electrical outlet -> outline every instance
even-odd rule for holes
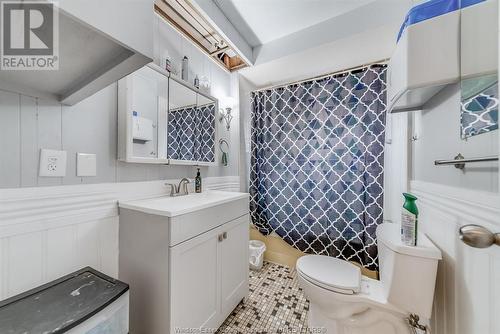
[[[46,177],[63,177],[66,175],[67,151],[62,151],[46,149],[41,149],[40,156],[39,172],[39,176]]]

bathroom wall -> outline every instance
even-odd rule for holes
[[[2,117],[0,124],[0,188],[65,185],[87,183],[142,181],[171,178],[194,177],[196,169],[194,167],[127,164],[116,160],[117,136],[117,84],[115,83],[73,106],[64,106],[55,102],[8,92],[0,91],[0,113]],[[238,175],[239,151],[238,83],[236,74],[230,74],[214,63],[198,49],[155,15],[156,24],[155,45],[155,62],[160,63],[161,55],[168,51],[178,65],[184,54],[190,58],[190,78],[194,79],[194,74],[204,75],[211,81],[211,93],[220,100],[232,95],[237,103],[233,105],[235,118],[232,122],[231,130],[227,131],[224,125],[217,121],[219,136],[225,138],[230,143],[229,166],[202,167],[202,176],[223,176]],[[67,173],[65,177],[59,178],[38,177],[38,162],[40,148],[66,150],[68,155]],[[76,152],[97,153],[97,177],[76,178]]]
[[[117,161],[117,84],[115,83],[70,108],[53,102],[9,92],[0,91],[0,192],[0,300],[34,287],[83,267],[91,266],[113,277],[118,276],[118,234],[119,218],[118,201],[157,196],[165,194],[164,182],[174,182],[183,177],[194,177],[196,167],[130,164]],[[191,77],[196,73],[207,76],[211,83],[212,95],[220,99],[232,96],[236,102],[232,105],[234,118],[229,131],[218,121],[219,135],[230,142],[229,166],[201,167],[204,178],[203,188],[231,191],[239,191],[239,150],[238,83],[236,74],[229,74],[210,60],[188,41],[156,18],[155,47],[155,59],[159,64],[161,56],[166,50],[177,59],[186,54],[190,59]],[[38,162],[40,148],[60,149],[68,151],[67,176],[60,178],[38,178]],[[97,153],[97,176],[86,178],[76,177],[76,152]]]
[[[248,192],[249,186],[249,173],[251,153],[250,141],[251,131],[251,92],[256,90],[258,88],[243,76],[239,74],[239,89],[240,111],[240,131],[241,135],[239,139],[240,141],[240,167],[239,171],[241,191]]]
[[[421,115],[411,113],[412,135],[418,135],[411,143],[409,152],[411,169],[410,191],[418,197],[417,203],[420,211],[419,228],[440,248],[443,258],[439,263],[433,311],[431,322],[433,334],[441,334],[500,333],[500,326],[497,317],[500,312],[500,249],[494,246],[486,249],[475,249],[464,244],[459,238],[459,227],[468,224],[477,224],[496,232],[500,231],[500,197],[498,191],[498,163],[485,163],[467,165],[464,172],[451,166],[434,166],[434,159],[452,159],[459,151],[466,157],[472,157],[498,154],[498,131],[473,137],[465,141],[460,138],[460,86],[456,84],[447,87],[429,101],[423,108]]]
[[[426,104],[421,111],[421,120],[415,119],[413,127],[419,138],[412,144],[412,179],[417,180],[470,189],[494,192],[498,192],[498,163],[494,162],[467,165],[463,171],[450,166],[434,167],[434,160],[441,159],[452,159],[459,153],[466,157],[474,157],[498,155],[498,137],[499,131],[494,131],[471,137],[466,140],[460,139],[460,83],[445,88]]]

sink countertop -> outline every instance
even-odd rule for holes
[[[151,214],[169,217],[173,217],[204,209],[210,207],[227,203],[232,201],[249,198],[249,193],[209,190],[201,193],[192,193],[188,195],[175,197],[165,196],[140,200],[119,202],[119,208],[129,209]]]

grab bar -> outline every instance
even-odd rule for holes
[[[453,165],[458,169],[464,169],[466,163],[486,162],[493,161],[498,161],[500,157],[496,156],[490,156],[471,158],[464,158],[462,154],[460,152],[458,155],[454,157],[454,160],[436,160],[434,161],[434,165],[438,166],[443,165]]]

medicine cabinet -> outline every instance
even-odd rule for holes
[[[171,164],[206,165],[211,165],[215,163],[216,155],[215,147],[216,131],[217,127],[216,122],[217,100],[214,98],[196,91],[191,88],[188,84],[171,76],[170,81],[168,106],[169,104],[169,111],[167,119],[167,154]]]
[[[118,160],[130,163],[200,165],[208,166],[217,163],[215,146],[217,134],[216,113],[218,109],[218,100],[206,94],[201,93],[193,86],[172,76],[166,71],[154,64],[149,64],[120,80],[118,84]]]

